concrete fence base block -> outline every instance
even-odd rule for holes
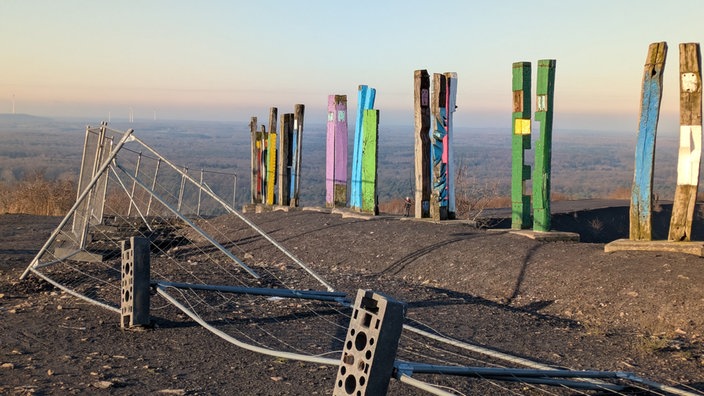
[[[638,241],[626,239],[620,239],[605,245],[604,250],[606,253],[610,253],[620,251],[646,251],[667,252],[682,253],[689,254],[701,257],[704,257],[704,242],[686,242],[664,241]]]

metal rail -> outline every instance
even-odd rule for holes
[[[330,291],[335,291],[335,289],[316,273],[292,254],[284,247],[271,237],[269,235],[222,199],[205,188],[189,175],[182,173],[178,167],[144,142],[135,136],[134,139],[141,144],[148,150],[152,152],[156,156],[175,170],[183,175],[189,181],[201,189],[212,198],[233,214],[234,214],[249,226],[277,248],[288,257],[312,276]]]
[[[279,357],[287,359],[304,361],[319,364],[338,366],[340,362],[339,358],[337,359],[294,353],[273,350],[252,345],[241,341],[214,327],[187,308],[183,305],[167,292],[163,286],[157,285],[157,293],[165,298],[189,317],[214,334],[235,345],[244,349],[254,352],[270,356]]]
[[[187,224],[195,231],[212,244],[229,258],[234,261],[248,273],[257,279],[260,279],[259,275],[231,252],[216,241],[189,219],[182,214],[178,210],[174,208],[141,181],[133,176],[119,164],[114,165],[126,175],[131,178],[142,188],[149,193],[165,207]]]
[[[31,268],[37,264],[39,259],[53,242],[71,217],[85,198],[90,194],[92,189],[97,183],[103,174],[124,144],[135,139],[133,133],[133,129],[129,129],[124,134],[114,149],[106,160],[95,174],[95,175],[77,198],[75,203],[69,210],[65,216],[46,242],[42,247],[29,265],[21,275],[20,280],[25,279]]]
[[[160,281],[156,281],[151,283],[157,286],[184,289],[214,291],[229,293],[244,294],[290,298],[305,299],[336,302],[342,302],[346,301],[346,293],[340,292],[311,291],[307,290],[278,289],[272,288],[265,288],[243,287],[220,285],[211,285],[187,283]]]

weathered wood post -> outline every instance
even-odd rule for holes
[[[433,178],[430,208],[430,215],[435,220],[445,220],[448,218],[447,195],[447,182],[446,163],[443,161],[444,157],[447,131],[446,128],[446,79],[443,74],[433,73],[433,87],[431,107],[433,118],[432,151]]]
[[[551,224],[550,202],[551,190],[551,161],[554,90],[556,60],[539,60],[538,65],[536,93],[536,107],[535,120],[540,123],[540,135],[536,143],[535,154],[535,165],[533,179],[533,214],[534,222],[533,227],[534,231],[550,232]]]
[[[326,143],[326,207],[347,206],[347,159],[348,137],[347,110],[347,95],[329,95],[328,100],[328,115]]]
[[[269,117],[269,130],[267,144],[267,156],[266,160],[267,168],[267,181],[266,200],[266,204],[271,206],[275,204],[275,195],[276,173],[277,165],[276,161],[277,153],[277,136],[276,132],[277,126],[277,113],[278,111],[276,107],[271,107]]]
[[[430,216],[430,207],[431,185],[432,180],[430,172],[430,138],[429,134],[430,128],[430,80],[427,70],[416,70],[414,73],[414,102],[415,126],[415,218],[425,218]]]
[[[305,106],[302,104],[296,104],[294,107],[291,148],[291,164],[290,197],[289,205],[292,207],[299,207],[299,202],[300,176],[301,166],[302,142],[303,136],[304,112]]]
[[[641,107],[639,126],[635,157],[635,168],[630,209],[630,231],[629,236],[631,240],[652,240],[651,222],[652,200],[652,190],[655,143],[662,93],[662,81],[668,45],[664,42],[650,44],[646,60],[642,82]]]
[[[457,82],[457,73],[453,72],[444,73],[446,80],[446,135],[443,154],[446,164],[448,203],[448,219],[456,219],[456,214],[455,185],[456,185],[454,165],[454,129],[453,115],[456,110]]]
[[[699,180],[699,173],[701,161],[702,129],[702,117],[701,58],[700,47],[698,43],[685,43],[679,45],[680,75],[680,140],[678,166],[677,183],[669,231],[668,240],[673,241],[690,241],[694,213]]]
[[[368,213],[378,214],[377,197],[377,167],[378,145],[378,132],[379,110],[364,110],[363,123],[362,155],[361,172],[361,184],[362,202],[361,211]]]
[[[512,70],[513,111],[512,116],[512,179],[511,190],[512,212],[512,229],[522,229],[530,227],[531,223],[530,206],[531,197],[526,192],[526,181],[530,179],[531,167],[525,164],[525,150],[531,149],[531,62],[514,62]]]
[[[365,85],[358,86],[358,100],[357,117],[355,127],[355,133],[352,162],[353,160],[350,188],[350,196],[349,201],[352,209],[360,210],[362,205],[361,184],[362,142],[362,130],[364,111],[372,109],[374,105],[376,90]]]
[[[288,206],[290,203],[290,188],[292,157],[292,152],[291,143],[293,136],[293,114],[287,113],[281,116],[279,139],[279,147],[277,155],[278,159],[278,205]]]
[[[251,117],[250,123],[251,145],[251,172],[250,179],[251,183],[250,190],[251,204],[261,203],[261,196],[258,194],[260,182],[260,170],[259,143],[260,139],[257,130],[258,125],[257,122],[257,117]]]

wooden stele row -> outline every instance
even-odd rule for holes
[[[512,229],[524,229],[532,227],[534,231],[546,232],[550,230],[551,224],[550,204],[551,174],[552,132],[555,72],[556,60],[539,60],[538,65],[535,120],[540,123],[540,134],[536,142],[534,168],[532,176],[530,165],[525,165],[525,150],[531,149],[531,62],[514,62],[512,69],[513,108],[512,115],[512,182],[511,186],[512,214]],[[531,198],[526,183],[532,177],[533,182],[532,187],[532,197],[533,217],[530,212]]]
[[[251,203],[255,204],[299,206],[300,179],[304,113],[304,104],[295,104],[294,112],[281,115],[280,130],[277,135],[277,108],[273,107],[270,110],[269,125],[269,133],[262,124],[261,130],[257,130],[257,117],[252,117],[250,122],[251,144]]]

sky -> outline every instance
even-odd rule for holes
[[[581,1],[559,0],[451,0],[440,2],[406,0],[336,1],[332,0],[118,1],[92,0],[4,0],[0,2],[0,31],[2,50],[0,65],[0,113],[21,113],[45,116],[85,117],[97,121],[127,119],[131,109],[135,119],[185,119],[247,122],[252,115],[264,121],[271,106],[278,107],[279,113],[292,112],[295,103],[306,104],[306,122],[323,123],[329,94],[347,94],[350,115],[356,107],[357,85],[365,84],[377,89],[375,108],[380,109],[380,124],[413,125],[413,71],[426,68],[431,73],[455,72],[459,75],[455,127],[510,127],[512,62],[532,61],[534,74],[539,59],[557,59],[554,108],[555,128],[625,131],[637,130],[643,67],[650,42],[666,41],[669,46],[660,126],[679,130],[678,44],[704,40],[704,0],[599,0]]]

